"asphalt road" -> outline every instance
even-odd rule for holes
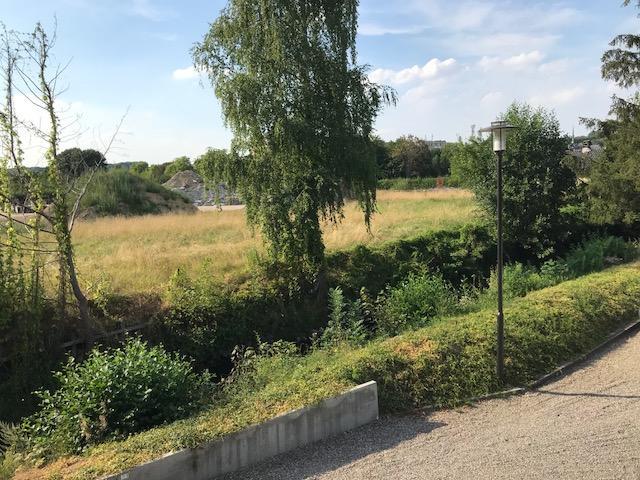
[[[640,479],[640,333],[620,341],[567,376],[534,392],[505,399],[486,401],[472,407],[426,414],[382,418],[379,422],[329,440],[272,459],[247,470],[223,477],[227,480],[268,480],[319,479],[325,480],[428,479],[598,479]]]

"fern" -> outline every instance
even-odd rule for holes
[[[16,425],[0,421],[0,455],[3,455],[11,446],[17,442],[18,434]]]

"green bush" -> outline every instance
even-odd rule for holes
[[[328,325],[327,292],[330,287],[340,287],[346,303],[360,298],[361,289],[372,293],[374,298],[388,285],[395,286],[413,272],[427,271],[442,275],[447,282],[457,285],[465,278],[488,276],[494,253],[494,245],[486,226],[471,225],[451,230],[433,232],[414,238],[371,247],[360,246],[351,250],[332,253],[327,256],[327,285],[322,283],[292,290],[289,285],[259,275],[239,286],[217,283],[207,273],[207,266],[198,275],[190,276],[181,271],[176,272],[169,284],[165,298],[170,310],[157,321],[157,336],[168,349],[188,353],[201,366],[216,371],[223,371],[229,368],[229,358],[236,345],[255,346],[256,334],[268,343],[281,339],[291,341],[305,341],[317,330]],[[373,320],[364,319],[368,326],[373,327]],[[362,304],[358,308],[372,308]]]
[[[437,184],[437,178],[433,177],[423,177],[421,178],[396,178],[382,179],[378,180],[378,189],[383,190],[423,190],[436,188]],[[451,177],[442,177],[444,181],[444,186],[450,188],[460,187],[461,185],[458,180]]]
[[[585,241],[578,246],[569,251],[566,257],[555,260],[548,260],[539,267],[524,265],[520,263],[505,265],[503,288],[505,299],[521,297],[533,291],[556,285],[566,280],[575,278],[592,272],[601,270],[607,266],[630,261],[638,258],[638,249],[636,245],[621,238],[608,236],[610,237],[594,237]],[[495,304],[497,297],[497,278],[495,270],[492,270],[488,288],[480,291],[476,290],[469,293],[470,298],[466,303],[467,310],[477,310]]]
[[[363,345],[370,335],[366,325],[367,318],[372,314],[371,310],[362,299],[351,301],[345,298],[341,288],[337,287],[329,291],[328,303],[329,311],[329,317],[327,326],[323,330],[319,340],[320,347],[329,347],[339,345],[345,343],[355,345]]]
[[[424,274],[412,274],[400,284],[384,293],[380,308],[376,313],[377,329],[380,334],[392,336],[410,328],[424,327],[437,317],[452,314],[458,310],[458,299],[453,287],[440,276]]]
[[[505,238],[517,245],[529,256],[547,259],[557,254],[558,245],[568,240],[573,227],[574,216],[567,215],[566,208],[574,206],[577,181],[574,173],[563,162],[566,155],[567,138],[562,135],[558,121],[554,113],[540,108],[535,109],[525,104],[514,103],[505,111],[504,120],[517,127],[510,134],[503,163],[504,189],[504,224]],[[490,138],[483,140],[474,138],[457,149],[451,164],[452,173],[469,185],[486,217],[496,219],[496,160]]]
[[[296,408],[310,405],[361,383],[373,380],[377,381],[381,410],[385,412],[428,406],[455,406],[472,397],[503,389],[495,377],[495,312],[490,309],[433,323],[424,328],[389,339],[377,340],[361,348],[344,346],[338,349],[316,350],[304,357],[286,348],[284,353],[259,358],[254,362],[250,378],[243,379],[213,406],[200,415],[95,448],[78,461],[58,462],[47,474],[59,474],[61,478],[80,479],[89,474],[94,477],[116,473],[171,451],[198,446]],[[523,385],[602,342],[610,333],[635,318],[640,304],[640,263],[607,270],[536,292],[508,303],[505,310],[506,332],[506,371],[508,385]]]
[[[607,237],[597,237],[586,240],[580,245],[571,250],[567,256],[565,261],[570,272],[575,276],[583,275],[591,272],[600,270],[608,264],[615,263],[627,262],[637,257],[638,253],[638,249],[636,245],[618,237],[609,236]]]
[[[78,364],[71,357],[61,371],[54,373],[60,387],[53,392],[46,390],[37,393],[41,399],[40,411],[23,421],[22,430],[29,449],[41,457],[82,451],[88,445],[114,438],[121,438],[136,432],[190,415],[208,401],[211,393],[212,377],[206,372],[196,376],[189,361],[176,354],[167,354],[160,345],[151,347],[139,339],[130,339],[120,348],[104,351],[95,348],[84,362]]]

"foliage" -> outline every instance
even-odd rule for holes
[[[437,317],[445,316],[455,313],[458,309],[458,299],[453,287],[440,276],[441,275],[421,274],[412,274],[396,287],[388,289],[383,295],[383,300],[378,300],[381,305],[376,314],[376,324],[379,334],[393,336],[408,329],[424,327]]]
[[[423,190],[436,188],[438,185],[438,178],[432,177],[425,177],[421,178],[387,178],[378,180],[378,189],[383,190]],[[460,186],[460,183],[455,179],[451,177],[441,177],[443,181],[444,187],[451,188],[455,188]]]
[[[461,227],[427,233],[411,238],[390,242],[375,246],[358,246],[352,249],[333,253],[327,258],[327,275],[331,285],[340,285],[348,296],[355,297],[362,286],[376,295],[388,285],[395,286],[412,273],[419,273],[425,270],[442,275],[447,282],[458,285],[464,280],[488,275],[495,258],[495,243],[491,238],[489,226],[479,224],[468,224]]]
[[[125,437],[130,434],[190,415],[210,400],[212,378],[207,372],[195,374],[190,362],[176,354],[167,354],[161,346],[151,347],[141,340],[130,339],[120,348],[104,351],[95,348],[84,362],[78,363],[71,357],[61,371],[54,373],[60,388],[52,392],[45,390],[38,393],[42,400],[40,411],[24,420],[21,427],[26,445],[32,454],[46,458],[55,455],[80,452],[88,446],[108,439]]]
[[[505,238],[520,246],[523,251],[541,258],[550,257],[557,244],[566,240],[569,219],[562,211],[568,205],[577,183],[575,175],[563,162],[567,141],[560,133],[558,121],[553,114],[541,109],[534,109],[526,105],[513,104],[504,115],[504,119],[517,128],[509,136],[503,164],[504,186],[504,220]],[[454,156],[452,170],[473,190],[487,217],[494,220],[496,213],[496,162],[490,139],[483,141],[474,138],[462,146]]]
[[[170,309],[160,320],[160,335],[167,348],[188,353],[197,361],[197,365],[223,371],[228,364],[228,359],[237,345],[253,346],[257,336],[267,342],[281,340],[296,340],[307,337],[322,324],[326,305],[323,298],[316,292],[292,291],[286,286],[258,275],[240,287],[220,282],[203,273],[191,276],[178,269],[171,279],[165,297]],[[201,272],[208,271],[205,264]]]
[[[411,135],[407,136],[403,136],[388,144],[391,156],[391,161],[384,173],[391,178],[400,177],[411,178],[437,175],[432,167],[432,155],[426,140],[420,139],[414,136]]]
[[[115,169],[95,174],[94,181],[82,199],[81,208],[85,211],[89,211],[96,216],[119,215],[138,215],[162,213],[168,211],[171,207],[168,202],[173,202],[176,209],[181,205],[189,205],[188,200],[156,183],[122,169]],[[168,205],[163,210],[150,194],[159,195]]]
[[[358,384],[372,380],[377,381],[382,412],[397,411],[415,407],[459,405],[469,398],[502,389],[495,376],[495,315],[492,309],[433,323],[425,328],[390,339],[378,340],[360,348],[319,349],[306,356],[283,354],[258,359],[253,364],[251,378],[242,381],[234,392],[233,387],[213,406],[198,416],[90,449],[85,457],[69,459],[33,473],[69,479],[79,479],[88,474],[98,476],[117,473],[140,463],[186,447],[195,447],[294,409],[313,404]],[[640,302],[640,285],[639,264],[612,269],[537,292],[506,305],[506,371],[509,385],[523,385],[602,342],[609,334],[636,317]]]
[[[524,296],[530,292],[556,285],[564,281],[585,275],[619,263],[629,262],[638,258],[640,251],[637,245],[631,242],[626,242],[622,238],[609,236],[601,237],[596,236],[587,239],[570,249],[564,257],[544,262],[539,268],[532,265],[525,265],[521,263],[514,263],[506,265],[504,271],[504,298],[511,299]],[[495,305],[497,300],[497,278],[495,270],[492,270],[487,289],[467,292],[466,310],[475,310]]]
[[[617,102],[612,109],[615,119],[596,122],[597,129],[604,137],[604,149],[592,162],[587,192],[589,196],[591,217],[596,221],[602,223],[615,223],[636,224],[640,223],[640,161],[638,156],[640,124],[640,94],[629,101]]]
[[[324,253],[321,226],[323,220],[337,222],[341,217],[347,191],[359,202],[368,226],[375,207],[376,166],[371,138],[374,119],[384,103],[395,99],[393,92],[369,81],[365,67],[357,65],[356,42],[358,17],[356,0],[327,1],[305,0],[298,2],[230,0],[201,42],[194,47],[193,54],[196,67],[207,73],[221,103],[225,121],[234,133],[231,159],[214,166],[206,175],[215,180],[222,179],[246,201],[248,222],[260,228],[272,257],[296,266],[298,272],[315,273],[321,264]]]
[[[638,156],[640,123],[640,94],[636,92],[630,99],[624,99],[614,96],[610,112],[612,118],[604,120],[590,119],[583,119],[583,122],[596,131],[604,140],[604,152],[593,161],[588,191],[592,218],[600,223],[613,223],[640,224],[640,161]],[[602,59],[602,78],[613,81],[621,88],[637,87],[640,83],[640,35],[632,34],[623,34],[615,37],[610,44],[612,48],[604,53]],[[626,0],[623,5],[629,5],[630,1]]]
[[[573,248],[563,260],[572,279],[576,277],[600,270],[606,266],[618,263],[627,262],[637,258],[639,252],[636,244],[625,242],[622,238],[609,236],[591,238],[584,241],[580,245]]]
[[[341,287],[337,287],[329,290],[328,301],[329,317],[327,325],[323,330],[318,343],[324,348],[343,344],[360,345],[364,344],[369,335],[365,322],[371,312],[367,310],[368,305],[361,299],[351,301],[345,297]]]
[[[7,423],[0,421],[0,458],[10,447],[16,443],[18,439],[18,435],[17,426],[13,424]]]
[[[171,162],[167,164],[164,170],[164,176],[167,180],[169,179],[179,172],[193,170],[193,167],[189,158],[185,156],[182,156],[175,159]]]
[[[102,169],[106,168],[106,157],[100,152],[93,149],[70,148],[63,151],[58,154],[58,160],[60,167],[61,175],[68,180],[74,179],[94,170],[97,168]]]
[[[132,173],[140,175],[146,174],[144,173],[148,171],[149,167],[149,166],[147,162],[135,162],[130,166],[129,171]]]
[[[172,278],[164,298],[171,309],[161,320],[160,338],[169,349],[187,352],[202,366],[217,370],[226,365],[226,361],[236,345],[253,345],[256,334],[265,341],[272,342],[278,339],[295,340],[309,337],[313,331],[326,325],[327,293],[315,289],[291,291],[287,285],[272,279],[283,275],[256,276],[239,287],[212,278],[206,264],[199,273],[190,276],[180,269]],[[375,247],[360,246],[354,249],[330,254],[327,258],[328,287],[339,287],[343,302],[337,302],[338,296],[334,291],[334,313],[340,312],[342,321],[335,321],[336,329],[347,329],[346,337],[359,330],[356,325],[360,319],[373,332],[373,321],[369,313],[375,308],[361,291],[372,292],[374,298],[388,285],[394,286],[403,281],[410,273],[427,270],[443,275],[450,283],[459,284],[463,279],[490,273],[495,248],[487,227],[467,226],[452,230],[434,232],[410,239],[391,242]]]

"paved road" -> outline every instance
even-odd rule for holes
[[[385,418],[374,424],[325,442],[294,451],[263,463],[252,469],[226,476],[225,480],[268,480],[319,479],[325,480],[428,479],[598,479],[640,479],[640,333],[621,341],[571,374],[537,391],[507,399],[486,401],[472,407],[429,414]]]

